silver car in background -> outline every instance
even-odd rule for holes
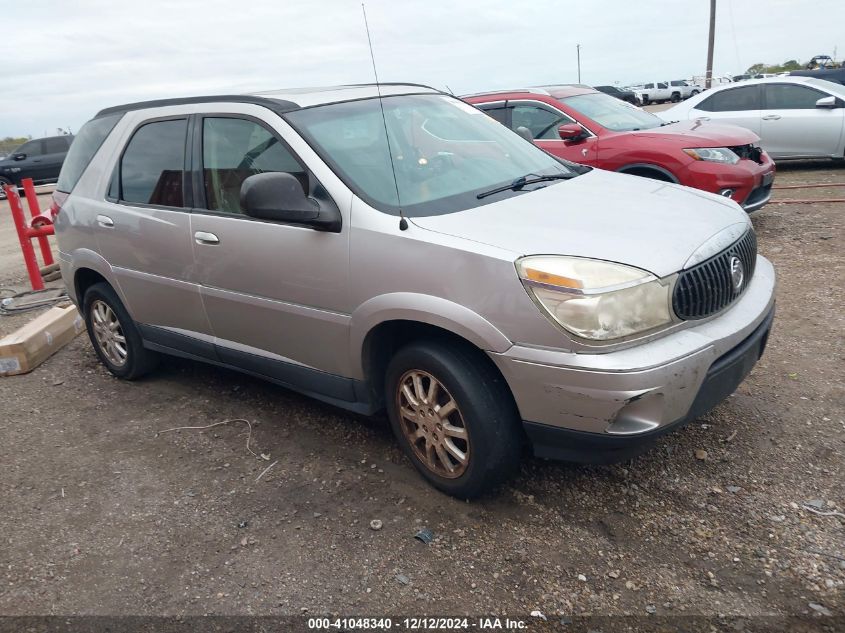
[[[774,160],[813,158],[843,158],[845,154],[845,85],[808,77],[778,76],[766,79],[746,81],[715,88],[692,97],[686,101],[656,114],[667,121],[696,120],[734,124],[749,129],[760,137],[760,145]]]
[[[747,214],[730,199],[674,185],[560,162],[468,104],[428,86],[383,84],[231,96],[199,97],[126,105],[102,111],[80,131],[65,164],[54,199],[61,268],[70,295],[83,313],[96,354],[113,375],[132,380],[151,370],[161,354],[172,354],[244,371],[361,414],[386,410],[396,437],[415,467],[438,489],[463,498],[474,497],[516,472],[524,446],[541,457],[604,462],[628,457],[664,433],[696,418],[732,393],[762,355],[773,319],[775,275],[771,264],[757,253],[755,235]]]

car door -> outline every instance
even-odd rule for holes
[[[204,357],[214,358],[214,350],[198,284],[192,279],[194,267],[192,237],[190,229],[190,180],[186,166],[189,116],[185,115],[145,120],[142,112],[125,115],[135,118],[135,125],[129,124],[121,144],[122,149],[115,158],[115,168],[105,200],[94,202],[94,229],[100,253],[110,264],[130,314],[140,325],[145,338],[155,343]]]
[[[817,107],[816,102],[820,99],[832,95],[803,85],[771,83],[764,86],[764,107],[761,118],[762,125],[760,134],[764,148],[775,158],[794,157],[811,157],[841,155],[843,128],[845,120],[845,108],[840,107],[834,108]]]
[[[509,101],[510,113],[510,128],[524,135],[528,132],[536,145],[555,156],[579,163],[591,165],[595,164],[597,159],[597,137],[581,125],[587,137],[576,141],[563,141],[558,134],[558,127],[565,124],[580,123],[558,109],[545,103],[526,101]]]
[[[44,162],[44,148],[43,139],[37,139],[28,142],[19,147],[12,153],[10,157],[14,162],[12,170],[15,180],[19,182],[22,178],[30,178],[37,182],[44,180],[46,172]]]
[[[732,124],[746,128],[761,136],[761,85],[750,85],[716,91],[692,107],[689,111],[689,119]]]
[[[43,139],[43,149],[44,153],[42,158],[43,180],[50,182],[56,182],[58,178],[63,163],[68,151],[72,137],[70,136],[57,136]]]
[[[349,375],[348,359],[349,311],[348,264],[349,260],[348,221],[338,232],[324,232],[301,226],[246,217],[239,199],[242,182],[249,176],[264,172],[286,172],[295,176],[307,193],[324,192],[321,203],[334,204],[332,197],[276,130],[287,125],[270,111],[274,123],[255,115],[206,112],[196,118],[194,147],[196,206],[192,215],[195,260],[205,306],[215,338],[219,358],[224,362],[310,390],[307,380],[328,380],[313,391],[332,394],[342,399],[352,399],[341,382],[332,382],[331,375]],[[289,138],[307,148],[291,129],[286,127]]]

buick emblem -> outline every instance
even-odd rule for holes
[[[741,260],[737,256],[732,256],[729,260],[731,281],[734,292],[737,293],[742,289],[744,282],[745,271]]]

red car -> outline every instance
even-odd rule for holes
[[[772,160],[758,145],[759,136],[744,128],[691,121],[668,123],[650,113],[595,90],[581,86],[551,86],[464,96],[465,101],[482,109],[489,115],[553,155],[567,160],[610,170],[676,183],[729,197],[750,213],[764,206],[770,198],[775,166]]]

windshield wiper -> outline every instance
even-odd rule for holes
[[[477,194],[477,199],[482,199],[494,194],[509,190],[517,190],[521,189],[525,186],[541,182],[570,179],[578,175],[573,172],[568,174],[557,174],[541,176],[537,176],[529,178],[532,174],[525,176],[521,176],[508,185],[501,186],[481,193]]]

